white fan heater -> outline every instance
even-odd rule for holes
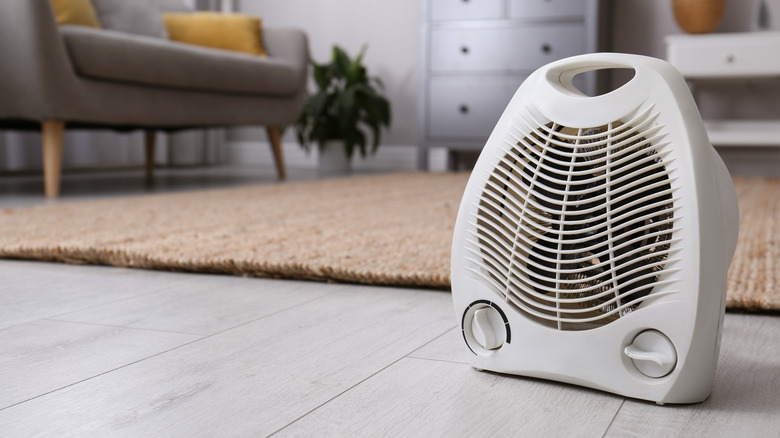
[[[693,403],[706,399],[712,388],[725,306],[726,276],[736,245],[739,220],[735,190],[727,170],[708,140],[699,112],[682,76],[673,66],[659,59],[625,54],[600,53],[573,57],[549,64],[532,74],[517,91],[495,127],[474,168],[459,209],[452,249],[452,297],[474,368],[566,382],[662,403]],[[586,96],[571,83],[576,74],[607,68],[632,69],[635,76],[622,87],[597,97]]]

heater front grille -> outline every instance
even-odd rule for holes
[[[559,330],[585,330],[605,325],[634,311],[657,287],[673,281],[662,279],[662,272],[671,272],[670,263],[674,261],[677,203],[670,175],[673,164],[663,126],[658,124],[651,107],[625,122],[617,120],[598,127],[572,128],[549,121],[532,109],[519,116],[500,151],[494,151],[499,162],[484,180],[484,187],[478,200],[468,240],[472,271],[530,319]]]

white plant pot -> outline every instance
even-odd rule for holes
[[[318,172],[319,176],[326,177],[342,175],[351,173],[351,161],[347,158],[345,148],[342,142],[335,141],[329,141],[319,150],[318,167]]]

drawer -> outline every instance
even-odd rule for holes
[[[547,63],[584,52],[586,43],[583,23],[559,23],[561,24],[531,25],[514,28],[494,28],[434,29],[431,33],[430,46],[430,69],[434,72],[453,72],[457,71],[482,72],[509,71],[531,71]]]
[[[428,130],[427,134],[429,138],[450,139],[464,139],[486,141],[512,97],[526,76],[500,77],[482,76],[484,77],[442,77],[432,78],[429,85],[427,110]]]
[[[495,19],[504,18],[504,0],[430,0],[431,14],[431,20],[435,21],[444,20]]]
[[[584,17],[586,13],[586,8],[590,1],[584,0],[510,0],[509,9],[509,14],[510,18],[536,18],[575,17]]]
[[[666,38],[668,52],[667,59],[687,78],[720,78],[775,77],[780,76],[780,46],[780,35],[776,32],[755,32],[751,33],[732,33],[697,35],[673,35]]]

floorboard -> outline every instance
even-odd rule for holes
[[[0,331],[0,380],[2,387],[0,394],[0,409],[5,408],[93,377],[184,344],[199,338],[194,335],[45,320],[19,325]]]
[[[455,327],[440,337],[410,354],[409,357],[467,364],[469,363],[471,354],[465,345],[462,333],[460,327]]]
[[[453,327],[449,295],[444,292],[320,284],[330,292],[321,298],[228,330],[1,411],[0,416],[4,436],[61,436],[91,434],[110,436],[172,436],[263,436],[280,429],[390,365]]]
[[[58,320],[181,332],[206,335],[225,330],[276,312],[291,308],[334,291],[321,288],[308,288],[306,282],[245,278],[231,276],[188,274],[185,281],[166,288],[165,293],[153,293],[62,315],[54,318]]]
[[[178,283],[190,282],[190,277],[183,274],[164,274],[159,272],[125,269],[118,269],[100,266],[74,266],[56,263],[5,260],[0,263],[0,324],[0,330],[11,326],[106,304],[119,302],[146,294],[154,294],[160,290],[175,287]]]
[[[601,436],[624,400],[620,397],[576,387],[477,371],[465,364],[407,358],[397,363],[309,415],[280,431],[275,437],[339,436],[370,437],[376,436],[415,437],[550,437]]]

